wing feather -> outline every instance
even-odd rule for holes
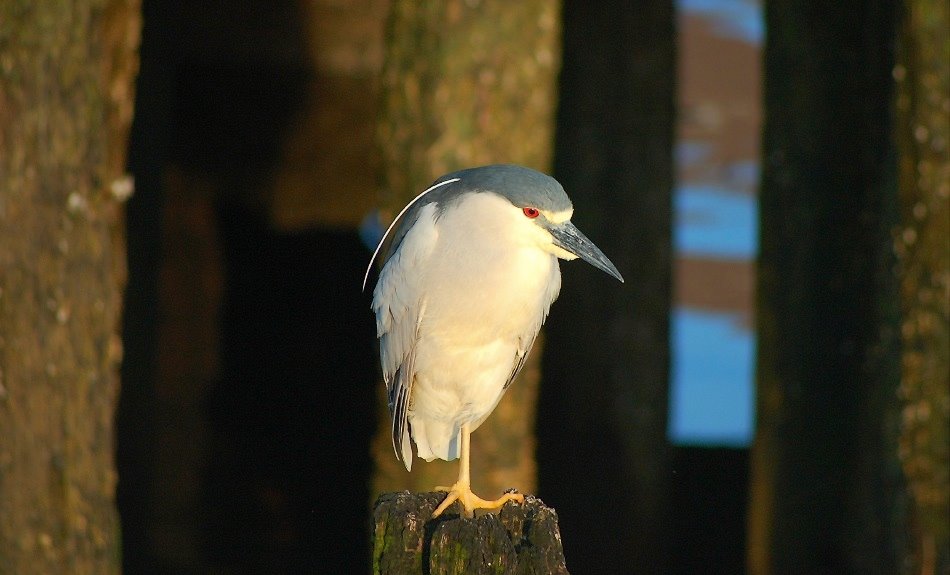
[[[436,206],[431,203],[420,207],[414,223],[401,240],[399,249],[392,253],[382,270],[373,295],[373,307],[376,317],[383,377],[387,387],[388,402],[392,418],[391,432],[393,448],[397,458],[410,468],[412,456],[408,419],[413,381],[415,377],[414,350],[425,307],[424,278],[419,271],[426,269],[425,263],[431,254],[438,236],[435,220]]]

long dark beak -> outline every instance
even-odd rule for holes
[[[612,276],[618,280],[624,282],[622,276],[614,265],[593,242],[589,239],[570,221],[559,224],[549,225],[548,230],[552,235],[555,245],[573,254],[587,262],[596,268]]]

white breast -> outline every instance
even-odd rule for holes
[[[479,193],[466,197],[461,207],[449,207],[435,223],[436,246],[424,270],[425,300],[416,343],[415,371],[410,410],[410,421],[420,457],[453,459],[452,445],[462,422],[479,422],[494,409],[515,366],[535,337],[560,287],[560,274],[556,258],[538,247],[534,224],[526,220],[520,210],[501,197],[490,193]]]

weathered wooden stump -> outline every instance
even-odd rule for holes
[[[373,575],[461,575],[569,575],[565,564],[556,513],[536,497],[526,495],[524,504],[509,502],[498,513],[488,513],[469,519],[462,517],[460,504],[455,503],[438,518],[432,519],[431,514],[444,497],[444,493],[412,493],[405,491],[380,495],[374,507]]]

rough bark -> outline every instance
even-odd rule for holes
[[[555,173],[575,203],[574,222],[612,259],[627,280],[622,286],[586,265],[574,262],[562,264],[563,286],[548,323],[538,424],[541,494],[558,509],[566,533],[565,552],[575,570],[602,573],[664,573],[669,524],[667,423],[672,252],[672,215],[675,55],[673,3],[669,1],[632,2],[589,2],[578,0],[564,4],[564,50],[557,129]]]
[[[551,0],[536,0],[514,3],[492,0],[474,4],[460,0],[431,3],[397,0],[392,4],[382,80],[381,108],[377,139],[380,150],[381,199],[391,216],[441,174],[456,169],[492,163],[516,163],[547,171],[550,161],[555,99],[554,85],[558,62],[558,3]],[[489,419],[472,436],[472,480],[475,491],[492,499],[512,485],[528,493],[535,489],[534,438],[533,430],[538,377],[536,342],[534,355]],[[393,455],[386,424],[381,426],[374,448],[377,470],[374,488],[376,493],[408,488],[414,491],[427,491],[436,485],[451,484],[458,473],[457,462],[427,463],[417,458],[409,475]],[[381,390],[380,421],[388,421]]]
[[[535,497],[527,496],[523,504],[508,503],[497,513],[484,514],[471,519],[460,517],[460,507],[457,502],[438,518],[431,520],[431,514],[444,497],[444,493],[412,493],[405,491],[380,495],[374,509],[373,573],[379,575],[409,575],[413,574],[472,575],[568,575],[562,548],[556,512]]]
[[[125,267],[120,205],[131,191],[131,181],[123,175],[127,134],[132,112],[132,83],[136,72],[139,17],[136,0],[69,2],[3,2],[0,9],[0,341],[0,573],[117,573],[119,568],[119,530],[114,504],[116,477],[113,458],[113,421],[121,347],[117,334]]]
[[[910,554],[906,563],[914,573],[929,574],[950,572],[950,427],[950,249],[950,172],[948,112],[950,108],[950,18],[946,1],[921,0],[907,3],[903,15],[898,62],[894,76],[898,85],[896,137],[899,149],[900,221],[894,244],[900,265],[902,362],[901,383],[898,393],[902,408],[899,453],[912,505]]]
[[[751,575],[818,573],[895,573],[898,569],[903,528],[896,451],[896,393],[898,374],[896,286],[889,234],[896,217],[896,182],[891,130],[892,69],[897,5],[892,1],[804,3],[780,0],[766,3],[765,100],[757,307],[758,353],[757,376],[757,430],[752,452],[748,567]]]

